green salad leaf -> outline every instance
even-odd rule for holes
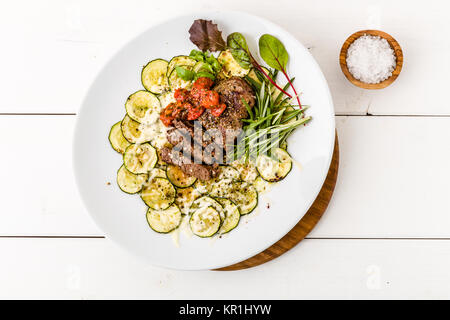
[[[203,52],[198,50],[192,49],[189,55],[189,57],[190,57],[197,61],[205,62],[205,57]]]
[[[286,67],[289,57],[288,53],[285,48],[283,44],[280,40],[273,36],[268,34],[265,34],[259,38],[259,47],[260,55],[265,62],[271,67],[277,70],[284,71]]]
[[[252,65],[251,59],[248,50],[248,46],[245,38],[242,34],[238,32],[234,32],[227,37],[227,45],[233,57],[240,66],[245,69],[249,69]]]
[[[217,74],[221,69],[221,65],[217,59],[217,58],[207,51],[203,52],[195,49],[191,51],[189,56],[199,62],[200,68],[196,70],[195,79],[198,79],[200,77],[208,77],[214,80]]]
[[[192,71],[179,66],[178,65],[175,69],[177,73],[178,77],[186,81],[189,81],[194,79],[196,74]]]
[[[212,73],[201,71],[200,71],[196,73],[196,79],[200,78],[201,77],[207,77],[213,79],[211,80],[215,80],[215,75],[212,74]]]
[[[212,55],[206,56],[206,61],[212,68],[216,73],[220,71],[222,66],[221,65],[217,59],[217,58]]]

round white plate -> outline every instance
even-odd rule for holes
[[[193,270],[219,268],[242,261],[266,249],[289,232],[308,210],[319,192],[328,171],[333,151],[335,133],[334,112],[331,96],[325,79],[318,65],[306,48],[287,32],[271,22],[255,16],[236,12],[216,12],[182,16],[153,27],[128,43],[106,64],[90,88],[78,116],[74,142],[74,166],[77,183],[83,200],[94,220],[110,239],[154,265],[178,269]],[[196,47],[190,42],[188,30],[194,20],[200,18],[213,20],[223,32],[224,37],[233,32],[243,32],[252,52],[258,57],[257,42],[262,34],[269,33],[279,38],[284,44],[290,56],[288,71],[291,76],[295,76],[295,86],[301,93],[302,104],[311,105],[307,113],[314,118],[307,126],[299,128],[288,140],[288,150],[297,163],[287,178],[279,183],[268,193],[260,196],[258,208],[248,216],[244,216],[236,229],[221,238],[209,239],[185,236],[181,231],[179,235],[179,248],[175,245],[171,235],[158,234],[149,228],[145,218],[146,207],[137,195],[129,195],[121,192],[116,183],[116,172],[122,164],[122,157],[112,149],[108,141],[110,127],[125,116],[124,102],[130,94],[142,88],[140,77],[142,67],[149,61],[156,58],[169,59],[176,55],[187,54]]]

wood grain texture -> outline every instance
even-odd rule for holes
[[[386,240],[374,239],[362,240],[306,239],[301,242],[301,247],[273,263],[267,263],[256,268],[231,272],[191,271],[173,270],[150,266],[119,248],[109,239],[44,239],[0,238],[0,249],[2,256],[0,267],[0,299],[203,299],[237,300],[248,299],[450,299],[450,275],[448,271],[450,267],[450,240]],[[216,290],[210,290],[213,283]]]
[[[78,111],[84,95],[98,72],[114,53],[135,36],[156,24],[187,12],[234,10],[252,13],[280,25],[307,47],[322,69],[332,92],[336,115],[365,115],[367,111],[374,115],[387,115],[450,115],[450,109],[446,94],[450,65],[448,61],[450,24],[448,17],[450,1],[434,1],[432,5],[424,1],[388,0],[347,0],[343,6],[341,1],[324,0],[311,2],[286,0],[271,1],[267,0],[231,0],[225,1],[193,0],[188,2],[178,1],[159,1],[156,7],[154,1],[129,0],[126,6],[118,2],[102,0],[95,1],[19,0],[0,2],[0,33],[5,43],[16,50],[6,50],[2,51],[0,86],[4,93],[0,102],[0,113],[74,113]],[[376,29],[385,31],[395,37],[407,57],[399,78],[381,94],[375,90],[362,90],[345,79],[338,62],[339,53],[345,39],[355,30]],[[228,26],[224,33],[236,31],[232,26]],[[301,72],[294,72],[298,79],[303,78]],[[38,64],[30,61],[29,52],[33,52],[33,60]],[[147,18],[149,12],[154,12],[151,19]],[[285,14],[292,11],[299,14]],[[25,85],[27,94],[23,94]]]
[[[397,41],[393,37],[386,33],[378,30],[363,30],[355,33],[348,37],[344,43],[341,49],[339,59],[340,64],[342,71],[348,80],[353,84],[361,88],[368,89],[381,89],[386,87],[393,83],[396,80],[400,73],[403,65],[403,53],[401,48]],[[347,56],[347,52],[350,45],[357,39],[363,35],[367,35],[378,36],[387,40],[391,47],[394,51],[396,56],[396,67],[392,73],[392,76],[385,80],[379,83],[375,84],[369,84],[356,79],[353,76],[348,69],[346,60]]]
[[[277,242],[267,249],[252,257],[246,260],[230,266],[218,269],[218,271],[232,271],[250,268],[263,264],[278,257],[294,247],[307,236],[316,225],[326,210],[333,194],[337,179],[339,164],[339,146],[337,134],[336,135],[335,144],[332,161],[325,181],[316,199],[308,211],[292,230]]]

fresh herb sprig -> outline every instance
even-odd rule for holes
[[[298,105],[291,104],[289,98],[282,98],[282,92],[275,96],[273,93],[274,86],[268,81],[261,81],[249,80],[257,93],[255,106],[252,109],[245,100],[241,100],[248,110],[249,118],[243,120],[244,124],[243,133],[239,139],[238,143],[234,150],[234,157],[238,159],[243,157],[245,161],[256,158],[259,155],[266,154],[272,157],[272,151],[279,146],[284,144],[286,140],[293,132],[298,127],[305,124],[311,120],[311,117],[305,117],[304,114],[306,107],[300,109]],[[282,89],[287,90],[292,84],[294,79],[289,79],[289,81]],[[262,74],[257,72],[258,79],[264,78]],[[269,72],[272,76],[275,72]]]

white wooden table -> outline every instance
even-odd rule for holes
[[[137,0],[129,1],[48,0],[44,1],[1,1],[0,8],[0,37],[2,44],[0,54],[0,145],[4,155],[0,159],[0,200],[0,298],[223,298],[450,298],[450,103],[448,99],[450,64],[450,25],[448,1],[360,1],[290,1],[286,0],[168,1]],[[248,270],[233,272],[184,272],[161,269],[147,265],[114,246],[92,222],[78,196],[72,173],[71,147],[74,123],[82,98],[97,72],[110,56],[128,40],[152,25],[178,14],[205,9],[210,10],[240,10],[262,16],[286,28],[308,47],[324,71],[333,95],[341,153],[338,183],[329,209],[309,237],[288,253],[270,263]],[[393,35],[403,47],[405,61],[401,75],[393,85],[381,91],[369,91],[356,88],[345,79],[339,68],[338,55],[342,42],[354,31],[375,27]]]

